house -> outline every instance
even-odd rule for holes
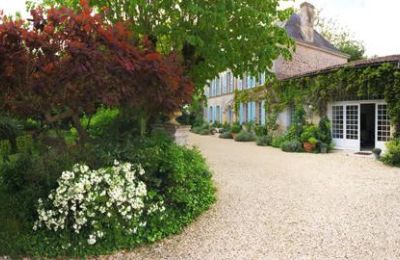
[[[374,148],[386,149],[385,143],[390,140],[394,133],[395,128],[389,115],[389,107],[385,97],[385,92],[389,89],[397,93],[394,86],[383,86],[386,84],[396,84],[396,79],[400,78],[396,73],[400,71],[400,54],[390,56],[361,60],[333,66],[322,69],[290,76],[281,79],[282,82],[298,79],[321,77],[328,75],[335,75],[334,73],[345,70],[354,72],[363,70],[370,71],[372,76],[376,72],[375,78],[367,79],[360,81],[373,85],[371,93],[364,93],[355,95],[350,93],[346,88],[353,82],[347,82],[347,86],[345,85],[340,86],[341,94],[337,94],[327,102],[325,115],[331,120],[332,136],[336,149],[340,149],[356,151],[371,150]],[[388,69],[388,74],[385,79],[377,72],[386,65],[391,66],[392,72]],[[319,120],[319,116],[314,115],[311,121],[315,123]],[[394,97],[396,105],[400,102],[397,97]],[[337,84],[343,84],[338,77]]]
[[[360,70],[364,68],[378,69],[385,64],[390,64],[400,69],[400,56],[391,56],[358,61],[348,63],[348,56],[340,52],[314,29],[315,9],[310,3],[302,3],[299,14],[295,14],[283,25],[290,36],[295,40],[297,47],[292,60],[288,61],[280,58],[275,61],[272,70],[282,84],[297,79],[304,79],[321,77],[345,70]],[[357,151],[373,149],[375,147],[385,150],[385,144],[392,136],[394,129],[389,116],[388,105],[384,97],[384,88],[377,94],[354,95],[354,93],[343,93],[332,96],[324,106],[324,114],[331,120],[333,141],[337,149],[345,149]],[[231,123],[235,121],[243,123],[252,121],[261,124],[265,124],[267,116],[265,109],[265,100],[249,101],[240,104],[238,111],[234,113],[235,98],[233,93],[236,89],[240,91],[250,91],[257,86],[265,85],[265,75],[261,74],[256,78],[245,75],[241,78],[234,78],[229,70],[220,74],[220,77],[214,80],[205,89],[209,100],[204,112],[205,119],[209,122],[224,122]],[[294,107],[288,106],[278,113],[277,124],[282,132],[288,129],[293,121]],[[311,105],[303,104],[309,116],[309,121],[317,123],[321,115],[313,114]],[[347,86],[339,86],[342,92],[347,89]]]
[[[292,61],[287,61],[282,58],[277,59],[273,64],[272,71],[279,78],[283,78],[332,66],[347,63],[349,57],[339,51],[314,29],[315,9],[313,5],[306,2],[301,5],[299,14],[295,14],[283,25],[287,32],[296,42],[296,50],[292,55]],[[265,81],[265,74],[261,74],[256,77],[252,77],[248,75],[244,75],[240,78],[233,77],[233,74],[229,70],[219,74],[219,77],[211,81],[209,85],[205,87],[205,94],[208,100],[207,107],[204,112],[205,120],[211,122],[231,123],[237,121],[242,123],[252,121],[261,124],[265,123],[264,102],[252,102],[240,105],[240,112],[236,116],[233,105],[235,90],[244,90],[264,85]],[[280,119],[282,127],[286,127],[290,124],[289,117],[282,113]]]

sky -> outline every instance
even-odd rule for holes
[[[316,8],[322,10],[321,14],[323,17],[336,20],[340,25],[349,29],[352,33],[355,39],[362,41],[365,45],[368,57],[376,55],[381,56],[396,54],[400,54],[400,34],[397,30],[400,24],[399,16],[400,4],[400,0],[309,0]],[[0,0],[0,8],[7,14],[13,14],[17,11],[21,12],[26,17],[25,4],[25,0]],[[305,0],[284,1],[283,6],[293,6],[297,8]]]

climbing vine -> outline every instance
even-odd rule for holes
[[[393,123],[396,127],[396,135],[400,135],[400,70],[395,64],[389,63],[382,63],[384,64],[358,68],[349,66],[332,71],[316,75],[290,79],[286,80],[271,80],[261,87],[242,91],[235,92],[235,110],[242,103],[247,103],[253,101],[266,100],[266,107],[267,111],[276,113],[282,111],[285,107],[301,105],[305,104],[309,105],[322,116],[326,115],[327,103],[333,101],[371,99],[384,99],[388,104],[389,114]]]

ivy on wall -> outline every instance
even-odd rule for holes
[[[361,68],[351,67],[346,67],[316,75],[279,81],[279,80],[271,80],[263,86],[251,89],[235,92],[235,110],[237,113],[240,103],[247,103],[253,101],[266,100],[266,109],[269,113],[273,112],[275,113],[280,112],[288,106],[309,105],[322,116],[326,115],[327,103],[331,101],[359,100],[364,99],[384,99],[388,104],[389,113],[393,123],[396,127],[396,135],[400,135],[400,70],[395,64],[389,63],[384,63],[380,65],[370,66]]]

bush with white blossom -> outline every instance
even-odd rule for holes
[[[163,200],[153,198],[148,193],[147,186],[141,179],[145,172],[141,165],[134,165],[130,163],[122,163],[115,161],[113,166],[96,170],[91,170],[87,165],[81,164],[76,164],[71,171],[64,171],[58,181],[58,186],[56,190],[52,191],[46,200],[39,200],[37,210],[38,218],[34,225],[33,229],[36,230],[41,228],[56,232],[60,232],[64,230],[69,230],[77,234],[83,233],[87,235],[87,244],[94,245],[98,240],[107,236],[107,231],[110,225],[115,224],[115,219],[127,235],[135,236],[139,229],[146,227],[147,223],[146,219],[150,216],[156,214],[162,216],[161,213],[165,211]]]

